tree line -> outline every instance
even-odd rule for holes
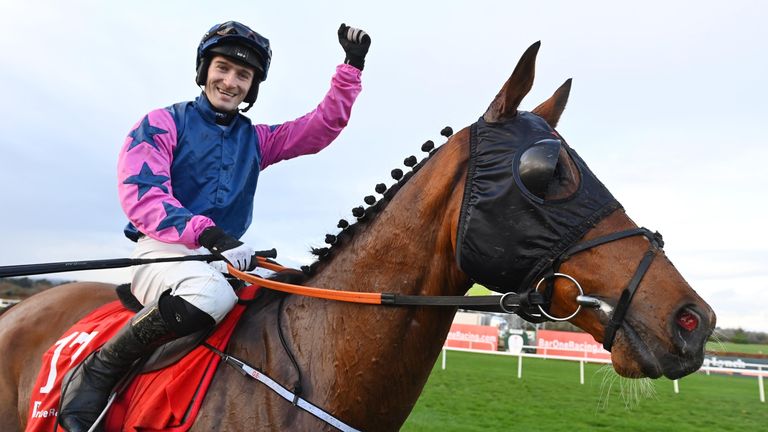
[[[0,278],[0,297],[10,299],[22,299],[60,284],[69,282],[57,280],[54,281],[42,278],[37,278],[21,277],[19,278]]]

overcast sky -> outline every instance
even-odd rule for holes
[[[121,257],[129,256],[133,244],[121,235],[125,220],[116,195],[116,163],[118,151],[132,125],[148,111],[199,95],[194,80],[195,49],[202,35],[212,24],[232,19],[242,21],[270,39],[274,55],[269,75],[249,116],[256,123],[276,124],[303,115],[321,101],[336,65],[344,58],[335,33],[341,21],[367,30],[373,39],[363,76],[364,89],[355,106],[350,124],[332,146],[319,154],[272,166],[260,176],[254,222],[243,239],[258,249],[278,247],[281,262],[294,266],[311,262],[310,246],[321,246],[324,238],[380,182],[392,183],[388,171],[398,166],[428,138],[440,143],[439,129],[448,124],[458,131],[482,114],[529,44],[541,39],[536,81],[522,108],[533,109],[569,77],[574,78],[570,101],[558,129],[620,201],[638,224],[663,232],[668,255],[694,288],[716,309],[719,326],[768,331],[768,236],[765,228],[768,148],[764,129],[768,115],[767,5],[760,1],[648,1],[640,3],[578,1],[442,1],[438,2],[390,1],[370,5],[362,1],[227,1],[133,1],[129,2],[0,0],[0,206],[0,265]],[[67,273],[57,277],[122,282],[129,280],[128,271]]]

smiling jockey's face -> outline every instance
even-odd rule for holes
[[[231,112],[236,110],[239,105],[245,98],[252,84],[255,71],[253,68],[234,62],[223,56],[215,56],[210,63],[205,86],[205,93],[208,99],[215,108],[224,112]]]

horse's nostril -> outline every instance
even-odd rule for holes
[[[677,322],[679,326],[689,332],[695,330],[699,324],[699,320],[698,316],[694,313],[686,309],[681,310],[677,317]]]

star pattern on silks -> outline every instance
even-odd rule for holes
[[[159,150],[154,136],[167,133],[169,132],[159,127],[152,126],[149,122],[148,116],[145,116],[138,127],[129,133],[129,136],[133,138],[133,140],[126,151],[129,151],[140,144],[146,142],[157,150]]]
[[[122,182],[125,184],[136,184],[138,187],[138,196],[137,200],[141,200],[144,195],[151,190],[152,187],[156,187],[166,193],[168,192],[168,188],[162,184],[169,180],[169,176],[157,175],[154,174],[148,164],[149,163],[144,162],[141,169],[140,173],[129,177]]]
[[[176,207],[168,202],[163,202],[163,205],[166,212],[166,216],[157,227],[157,232],[167,228],[174,227],[180,238],[188,222],[193,216],[185,207]]]

